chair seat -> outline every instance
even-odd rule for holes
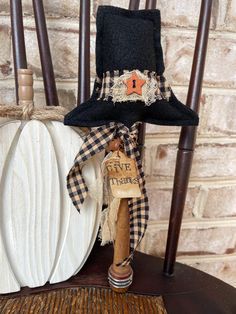
[[[223,314],[232,314],[236,313],[236,289],[218,279],[203,272],[186,265],[180,263],[176,263],[175,270],[175,275],[172,277],[165,277],[162,272],[163,264],[163,259],[138,252],[136,252],[132,267],[134,271],[134,278],[133,283],[129,290],[132,293],[157,296],[160,295],[163,297],[168,314]],[[52,285],[48,284],[42,287],[31,289],[27,287],[23,288],[20,292],[6,295],[3,297],[13,297],[27,295],[34,293],[49,291],[61,288],[84,287],[94,287],[109,288],[107,280],[107,274],[108,268],[112,262],[113,252],[112,246],[101,247],[97,242],[88,260],[82,270],[77,275],[72,277],[67,281]]]

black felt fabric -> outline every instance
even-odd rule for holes
[[[164,68],[162,50],[160,40],[160,10],[148,10],[132,11],[109,6],[100,6],[97,15],[96,63],[97,77],[102,78],[104,72],[115,70],[144,70],[155,71],[159,75],[163,74]],[[129,127],[138,121],[162,125],[174,125],[178,126],[189,125],[197,125],[199,120],[197,114],[178,100],[172,91],[169,101],[164,99],[158,100],[147,107],[142,101],[113,103],[112,101],[98,100],[97,90],[102,86],[95,82],[93,93],[90,99],[73,110],[65,116],[64,122],[66,125],[95,127],[112,122],[121,122]]]
[[[103,34],[103,72],[110,71],[114,69],[121,70],[125,69],[128,70],[138,69],[142,71],[146,69],[152,71],[156,71],[156,62],[154,45],[153,26],[152,22],[144,20],[127,18],[114,15],[109,15],[104,17],[104,27],[106,30]],[[117,25],[119,25],[119,31],[117,31]],[[143,49],[143,47],[147,47],[147,49]]]
[[[178,101],[174,95],[172,94],[171,102],[166,100],[158,101],[148,106],[144,106],[144,103],[140,101],[134,102],[124,102],[115,104],[111,101],[96,100],[91,98],[88,102],[82,104],[74,109],[65,116],[65,125],[87,127],[94,127],[103,125],[113,121],[116,122],[121,122],[128,127],[131,127],[135,122],[140,121],[153,124],[164,125],[173,125],[178,126],[197,125],[199,120],[197,114],[189,108]]]
[[[160,10],[141,10],[133,11],[111,6],[99,6],[96,19],[97,27],[96,50],[96,69],[98,77],[102,77],[103,73],[109,70],[132,70],[134,69],[155,71],[159,75],[163,74],[164,70],[163,54],[161,44],[161,29]]]

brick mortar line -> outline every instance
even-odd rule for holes
[[[145,140],[145,147],[147,148],[153,145],[177,145],[179,138],[179,134],[171,133],[171,138],[168,133],[166,134],[158,134],[152,135],[147,133]],[[215,134],[214,138],[210,133],[208,137],[208,135],[200,135],[198,136],[196,145],[210,144],[223,145],[232,144],[236,144],[236,135],[231,135],[230,137],[226,136],[216,136]],[[177,146],[176,147],[176,152],[177,150]]]
[[[78,32],[79,28],[79,17],[77,18],[68,16],[63,18],[59,16],[51,17],[53,16],[47,16],[47,21],[48,29],[56,30],[60,31],[67,30],[71,30],[71,32]],[[179,36],[180,34],[184,34],[189,36],[195,38],[197,29],[197,27],[192,26],[184,27],[178,26],[176,27],[172,26],[168,26],[162,25],[162,35],[172,35]],[[221,28],[223,29],[210,30],[210,38],[234,39],[236,39],[236,31],[229,29]],[[24,23],[25,27],[34,28],[34,20],[33,16],[28,16],[28,15],[24,17]],[[10,24],[10,19],[9,15],[1,14],[0,13],[0,17],[2,21],[9,26]],[[91,32],[94,33],[96,32],[96,27],[95,20],[91,15]]]
[[[60,79],[59,81],[57,77],[56,81],[56,85],[59,85],[60,89],[64,84],[64,90],[77,88],[78,79]],[[14,83],[15,85],[13,74],[11,77],[7,78],[0,78],[0,88],[7,88],[12,89],[15,87]],[[35,89],[39,89],[43,88],[43,79],[37,79],[34,79],[34,87]],[[67,85],[69,86],[66,86]]]
[[[207,218],[201,219],[195,218],[197,219],[183,219],[182,225],[182,229],[206,229],[213,228],[236,227],[236,218],[229,217],[231,218],[220,218],[216,219],[216,218],[209,219]],[[155,229],[155,230],[159,229],[160,230],[167,230],[168,228],[169,221],[168,220],[164,220],[160,221],[153,220],[148,222],[148,229],[151,230]]]
[[[227,143],[234,143],[234,139],[236,138],[236,132],[234,131],[230,134],[226,132],[212,132],[199,130],[199,132],[197,136],[197,140],[196,145],[201,145],[201,143],[207,143],[207,139],[209,140],[208,143],[210,144],[212,143],[219,144],[222,142],[221,139],[225,139]],[[164,144],[178,144],[177,138],[178,141],[181,127],[176,126],[175,130],[171,131],[171,127],[166,131],[164,133],[160,130],[155,132],[156,133],[148,132],[146,134],[146,138],[148,141],[148,145],[147,143],[146,148],[150,145],[154,144],[156,143],[151,143],[156,140],[160,140],[161,143],[163,139],[164,140],[169,138],[173,140],[171,141],[167,141],[169,142]],[[219,142],[214,141],[219,139]],[[161,125],[157,127],[161,128]]]
[[[213,95],[222,96],[229,95],[235,96],[236,90],[236,88],[228,87],[230,88],[219,88],[219,86],[205,86],[207,85],[203,86],[203,93],[205,93],[209,95],[210,96],[215,96]],[[78,86],[77,85],[77,79],[75,78],[68,79],[68,78],[64,79],[62,78],[57,78],[56,80],[56,84],[61,86],[61,88],[65,87],[65,89],[69,89],[69,88],[73,89]],[[9,85],[8,86],[12,88],[14,84],[14,78],[12,75],[11,77],[5,78],[0,78],[0,88],[2,84],[3,84],[6,89],[6,81]],[[179,85],[171,84],[172,88],[178,91],[183,91],[187,94],[188,85],[182,85],[184,84]],[[34,80],[35,87],[37,88],[41,87],[41,84],[43,84],[43,80],[39,78],[38,78]],[[94,77],[92,77],[90,82],[92,88],[94,81]]]
[[[201,262],[208,263],[216,262],[234,261],[236,262],[236,253],[232,253],[230,254],[209,255],[203,255],[187,256],[185,255],[181,256],[181,255],[177,257],[177,261],[183,262],[188,264]]]
[[[227,180],[218,179],[214,178],[210,179],[209,178],[197,179],[193,180],[191,177],[189,184],[189,188],[195,188],[197,187],[202,189],[205,188],[209,190],[210,189],[215,189],[232,187],[236,187],[236,176],[235,178],[231,178]],[[167,189],[172,189],[173,187],[173,178],[171,179],[163,179],[156,181],[150,181],[146,183],[147,190],[148,188]]]
[[[232,87],[224,87],[222,88],[218,86],[211,86],[203,85],[202,92],[203,95],[205,93],[211,96],[218,95],[225,96],[231,94],[229,95],[235,96],[236,90],[236,88]],[[171,83],[171,87],[172,87],[179,91],[184,91],[187,95],[187,90],[189,86],[190,85],[183,85],[185,84],[177,85],[172,85]],[[213,92],[214,92],[214,94],[210,94]]]
[[[162,34],[167,35],[175,36],[179,36],[181,34],[179,33],[184,34],[194,38],[196,37],[197,29],[198,28],[188,28],[176,27],[172,27],[164,26],[162,29]],[[212,39],[236,39],[236,29],[235,32],[234,32],[230,30],[223,29],[213,30],[211,29],[209,34],[209,38]]]

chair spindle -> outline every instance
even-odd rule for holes
[[[79,41],[79,58],[78,81],[78,90],[77,105],[89,99],[90,95],[90,1],[86,0],[80,0],[80,18]]]
[[[172,198],[171,210],[169,222],[168,234],[163,273],[168,276],[173,276],[179,237],[183,213],[187,191],[191,168],[195,145],[197,127],[182,127],[179,141],[174,180],[174,184]],[[212,0],[202,0],[199,21],[196,42],[192,68],[190,82],[187,99],[187,104],[192,109],[198,112],[199,108],[203,77],[206,55],[207,46],[210,24]]]
[[[19,100],[18,91],[18,72],[17,74],[18,69],[26,69],[27,67],[27,62],[25,45],[24,32],[23,22],[22,9],[22,4],[21,0],[10,0],[11,22],[12,35],[13,51],[14,69],[15,83],[16,103],[18,104]]]

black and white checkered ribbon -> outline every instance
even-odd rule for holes
[[[148,200],[145,184],[145,179],[140,156],[137,145],[138,128],[139,122],[134,124],[129,130],[124,124],[112,122],[106,125],[92,129],[88,135],[87,135],[81,148],[75,159],[74,164],[67,177],[67,187],[73,203],[77,210],[80,211],[80,207],[87,195],[88,188],[82,175],[81,169],[86,161],[93,156],[106,148],[109,142],[115,138],[120,138],[123,143],[124,151],[128,157],[135,159],[137,164],[139,185],[142,194],[140,198],[135,198],[129,199],[128,203],[130,216],[130,255],[126,260],[121,263],[121,265],[128,264],[134,252],[144,235],[147,225],[149,211]]]

